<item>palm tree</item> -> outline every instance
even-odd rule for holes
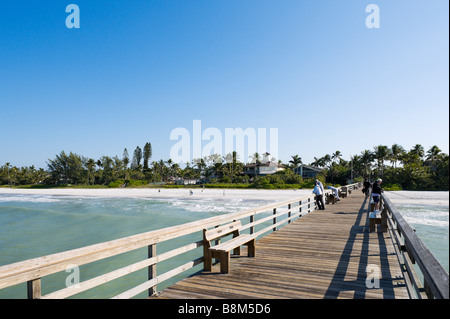
[[[336,159],[340,159],[342,157],[342,153],[340,151],[336,151],[336,152],[332,154],[331,158],[333,161],[333,163]]]
[[[388,158],[389,154],[389,149],[387,146],[381,145],[377,145],[379,146],[374,147],[374,157],[377,159],[378,163],[378,172],[381,172],[381,178],[383,175],[383,171],[384,161]]]
[[[314,157],[314,162],[310,163],[311,166],[319,167],[321,166],[321,162],[320,159],[319,159],[316,157]]]
[[[259,164],[260,162],[260,157],[259,153],[255,152],[257,153],[252,154],[254,155],[248,156],[251,157],[251,162],[254,163]]]
[[[427,155],[427,160],[430,160],[434,165],[435,160],[438,158],[441,151],[438,146],[434,145],[427,151],[428,157]]]
[[[364,150],[361,154],[360,160],[363,165],[365,169],[364,175],[367,177],[369,176],[369,171],[371,163],[373,159],[373,154],[372,152],[368,150]]]
[[[396,165],[397,163],[400,159],[402,155],[405,151],[403,147],[401,145],[397,144],[393,144],[391,148],[390,156],[390,160],[394,163],[395,170],[396,169]]]
[[[323,166],[325,166],[330,163],[331,163],[332,159],[330,155],[328,154],[327,154],[321,158],[321,160],[323,164]]]
[[[292,168],[294,168],[294,169],[300,164],[302,164],[302,158],[297,155],[291,156],[291,158],[293,159],[288,162],[292,164]]]
[[[410,152],[413,154],[417,155],[419,159],[422,159],[424,156],[424,149],[422,145],[418,144],[416,144],[411,150]]]

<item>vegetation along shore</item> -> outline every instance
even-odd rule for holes
[[[194,160],[183,167],[171,160],[150,161],[152,157],[151,143],[146,143],[142,149],[138,146],[134,151],[131,160],[127,149],[125,148],[122,157],[103,156],[97,160],[70,152],[62,151],[52,159],[48,159],[46,169],[33,166],[18,167],[8,162],[0,167],[0,186],[5,187],[25,187],[29,188],[66,187],[94,188],[139,187],[181,187],[285,189],[312,188],[315,177],[327,184],[344,185],[349,181],[361,181],[365,178],[383,178],[383,187],[388,190],[432,190],[449,191],[449,155],[441,151],[437,145],[426,151],[419,143],[409,150],[397,144],[391,146],[379,145],[352,156],[348,160],[344,160],[340,151],[317,158],[306,166],[299,155],[293,155],[289,161],[285,163],[276,159],[267,159],[266,154],[255,153],[249,159],[249,163],[244,164],[236,152],[222,156],[216,154]],[[314,176],[302,176],[299,167],[306,167],[315,172]],[[263,166],[267,168],[275,168],[270,174],[254,169]]]

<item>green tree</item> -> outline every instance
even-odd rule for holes
[[[128,148],[125,148],[123,154],[123,159],[122,159],[125,169],[127,169],[129,162],[129,155],[127,149]]]
[[[149,160],[152,156],[152,150],[151,143],[149,142],[147,142],[144,147],[143,156],[143,168],[144,170],[148,170],[149,166],[148,165]]]
[[[390,161],[394,163],[394,167],[396,168],[397,166],[397,162],[400,160],[402,155],[405,151],[403,147],[401,145],[397,144],[393,144],[391,148],[390,157]]]
[[[377,159],[378,172],[382,178],[383,174],[384,166],[384,162],[389,156],[389,149],[387,146],[383,145],[379,145],[374,147],[374,151],[373,156],[374,154],[375,159]]]
[[[299,158],[299,155],[295,155],[290,157],[293,159],[289,160],[289,162],[292,166],[293,170],[294,169],[299,165],[302,164],[302,160],[300,156]]]
[[[360,159],[362,164],[364,167],[364,177],[367,178],[370,176],[370,168],[374,157],[372,152],[368,150],[364,150],[361,154],[361,155]]]
[[[140,165],[142,158],[142,151],[140,147],[138,146],[137,146],[133,154],[133,156],[131,164],[131,169],[134,170],[140,170],[141,168],[141,163]]]
[[[70,180],[74,184],[78,184],[83,178],[84,169],[83,169],[81,156],[70,152],[68,156],[63,150],[58,156],[57,154],[54,160],[49,159],[47,164],[49,171],[53,178],[54,182],[58,183],[62,180],[64,180],[67,186]]]
[[[429,160],[434,164],[435,162],[438,158],[441,151],[438,146],[434,145],[427,151],[428,157],[427,155],[427,160]]]

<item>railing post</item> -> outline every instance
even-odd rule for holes
[[[273,219],[273,224],[276,224],[277,219],[275,216]],[[278,209],[274,208],[273,211],[273,215],[276,215],[276,210]],[[273,229],[274,233],[277,229],[275,226]]]
[[[41,298],[41,278],[36,279],[32,280],[31,280],[27,282],[27,295],[28,299],[37,299]]]
[[[302,200],[300,200],[299,203],[299,214],[300,212],[299,217],[303,216],[302,215],[301,212],[302,214]]]
[[[153,280],[151,279],[156,278],[156,263],[154,264],[149,266],[148,269],[148,280]],[[155,257],[156,257],[156,244],[153,244],[148,246],[148,257],[149,259]],[[156,285],[151,287],[150,287],[148,291],[149,296],[151,296],[155,294],[156,292]]]
[[[291,218],[290,220],[291,214],[291,204],[288,204],[288,208],[289,212],[288,211],[288,216],[289,220],[288,218],[288,224],[292,223],[291,222]]]

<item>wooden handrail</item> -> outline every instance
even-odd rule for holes
[[[249,223],[243,223],[242,230],[249,229],[250,233],[258,237],[271,230],[288,223],[315,209],[315,195],[310,195],[279,202],[240,212],[227,214],[130,236],[102,243],[31,259],[7,265],[0,266],[0,289],[27,282],[28,298],[64,298],[74,295],[142,269],[149,268],[149,280],[131,289],[116,296],[116,298],[129,298],[146,290],[155,291],[154,287],[158,284],[195,266],[203,261],[202,256],[157,276],[154,266],[159,262],[182,254],[202,246],[202,230],[245,218],[250,218]],[[149,251],[156,253],[148,258],[79,283],[74,287],[68,287],[41,296],[41,278],[56,273],[61,272],[75,265],[79,266],[135,250],[144,247],[149,247]],[[157,255],[153,245],[190,234],[199,233],[196,241]],[[254,227],[272,219],[272,224],[256,232]],[[268,212],[268,215],[256,220],[255,216]],[[281,220],[279,218],[287,214],[287,217]]]
[[[445,299],[449,299],[449,275],[448,273],[418,236],[415,231],[406,221],[389,199],[383,193],[381,196],[381,209],[387,209],[390,228],[393,234],[393,239],[395,242],[398,250],[397,255],[402,258],[408,275],[407,282],[407,286],[411,297],[416,298],[429,297],[427,298]],[[424,281],[422,288],[413,266],[416,262],[423,275]]]

